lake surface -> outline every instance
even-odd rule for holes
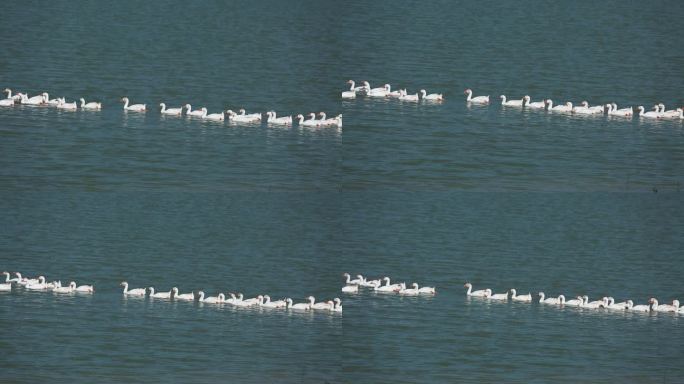
[[[619,313],[518,303],[497,303],[465,298],[464,282],[501,292],[516,287],[519,293],[632,299],[641,305],[654,296],[662,303],[683,298],[684,200],[684,123],[672,121],[567,116],[499,107],[498,95],[600,104],[615,101],[620,107],[665,103],[668,110],[684,105],[683,3],[674,1],[577,3],[499,2],[243,2],[70,2],[36,3],[9,2],[0,14],[0,88],[104,102],[102,112],[66,112],[37,107],[0,108],[0,269],[96,286],[92,296],[17,291],[0,294],[0,381],[5,382],[367,382],[657,383],[684,382],[684,315]],[[119,283],[127,279],[132,288],[153,286],[159,290],[242,292],[247,296],[342,298],[343,314],[303,314],[122,297]],[[325,111],[330,117],[342,112],[345,126],[339,130],[233,125],[159,116],[159,102],[175,107],[187,103],[217,112],[222,109],[275,110],[281,115]],[[444,94],[445,103],[429,105],[365,99],[340,101],[347,79]],[[340,293],[344,272],[438,287],[435,297]],[[489,107],[466,106],[462,92],[468,87],[493,99]],[[125,113],[119,100],[124,96],[151,109],[145,114]]]

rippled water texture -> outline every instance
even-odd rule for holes
[[[607,295],[644,304],[652,296],[663,302],[684,298],[682,282],[684,146],[683,122],[557,115],[499,107],[498,95],[598,104],[614,101],[621,107],[665,103],[668,110],[684,105],[683,3],[677,1],[635,2],[523,2],[329,2],[133,2],[7,2],[0,12],[0,88],[104,102],[102,112],[66,112],[29,106],[0,109],[0,269],[95,285],[93,296],[16,291],[0,294],[0,382],[393,382],[644,383],[681,382],[684,372],[682,315],[618,313],[466,299],[462,283],[469,280],[478,288],[597,298]],[[180,288],[181,292],[244,292],[246,296],[343,298],[343,314],[297,314],[122,297],[118,284],[125,279],[134,287]],[[323,111],[345,116],[342,130],[230,125],[159,116],[158,102],[174,107],[187,103],[217,112],[222,109],[275,110],[281,115]],[[436,297],[418,298],[368,293],[341,294],[343,271],[437,286]],[[340,101],[347,79],[444,94],[445,103],[429,105],[364,99]],[[466,86],[496,102],[487,107],[466,106],[462,93]],[[148,114],[123,113],[119,98],[148,104]]]

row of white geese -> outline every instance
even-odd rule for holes
[[[277,116],[276,111],[268,111],[264,113],[255,113],[247,114],[244,109],[240,109],[238,113],[228,110],[217,113],[208,113],[207,108],[203,107],[194,111],[189,103],[179,107],[167,108],[166,103],[159,103],[160,113],[166,116],[184,116],[212,121],[223,121],[227,119],[233,123],[252,124],[261,123],[264,115],[267,124],[289,126],[293,125],[293,116]],[[39,95],[31,97],[23,93],[19,93],[13,96],[11,89],[7,88],[3,92],[7,92],[7,99],[0,99],[0,106],[8,107],[17,104],[36,106],[49,106],[64,110],[75,111],[80,107],[76,102],[67,103],[65,98],[49,99],[49,94],[45,92]],[[342,114],[329,119],[324,111],[317,113],[309,113],[306,120],[303,114],[299,114],[295,118],[299,125],[305,127],[342,127]],[[147,104],[130,104],[128,97],[122,97],[124,111],[143,113],[147,111]],[[98,102],[87,103],[82,97],[80,108],[84,110],[97,111],[102,110],[102,103]]]
[[[341,290],[345,293],[358,293],[360,287],[368,288],[380,293],[396,293],[402,295],[434,295],[436,292],[435,287],[421,287],[416,283],[412,283],[411,288],[407,288],[405,282],[392,284],[389,277],[385,277],[381,279],[367,280],[363,275],[357,275],[355,279],[351,279],[351,275],[347,273],[342,274],[346,278],[345,285]],[[385,284],[382,284],[383,280]]]
[[[546,99],[539,101],[531,101],[531,97],[527,95],[519,99],[514,99],[510,100],[504,95],[500,96],[502,106],[545,110],[555,113],[559,113],[583,115],[604,115],[626,117],[631,117],[637,114],[642,118],[659,119],[684,119],[684,115],[683,108],[678,108],[674,110],[666,110],[664,103],[655,104],[652,111],[646,112],[644,107],[640,106],[636,108],[631,107],[619,108],[616,103],[600,104],[591,107],[587,101],[582,101],[580,105],[574,106],[571,101],[564,104],[555,105],[551,99]],[[478,104],[485,105],[490,103],[490,96],[472,96],[473,92],[470,88],[463,91],[466,96],[466,102],[470,104]]]
[[[228,293],[228,299],[224,293],[220,293],[216,296],[209,296],[205,297],[205,293],[202,291],[186,293],[180,293],[178,288],[174,287],[169,291],[155,291],[154,287],[129,289],[128,282],[122,282],[123,290],[123,295],[133,297],[143,297],[147,296],[156,299],[163,299],[181,301],[196,301],[209,304],[224,304],[242,308],[248,307],[277,308],[288,309],[300,311],[320,310],[334,312],[342,312],[341,300],[338,298],[321,302],[316,302],[313,296],[307,296],[307,302],[299,303],[293,303],[292,298],[286,298],[279,300],[272,301],[270,295],[259,295],[253,298],[245,299],[242,293]]]
[[[348,80],[347,84],[350,84],[350,89],[341,93],[342,99],[355,99],[357,95],[372,98],[393,98],[401,101],[414,102],[424,101],[429,102],[439,102],[444,101],[443,94],[428,94],[423,88],[417,93],[409,95],[406,89],[401,89],[393,91],[392,92],[390,84],[384,84],[384,86],[372,89],[368,81],[363,81],[362,86],[356,86],[355,80]]]
[[[70,282],[68,286],[62,286],[61,281],[55,281],[48,283],[43,275],[36,278],[28,278],[24,277],[18,272],[15,273],[16,277],[12,279],[10,273],[5,271],[1,273],[5,275],[5,282],[0,284],[0,291],[11,291],[14,283],[15,284],[22,287],[27,290],[36,291],[51,291],[57,293],[71,293],[75,292],[80,293],[93,293],[95,288],[91,285],[83,285],[79,286],[73,281]]]
[[[599,309],[603,308],[612,310],[642,312],[661,312],[684,313],[684,306],[679,307],[679,300],[673,300],[671,304],[660,304],[656,298],[651,298],[646,305],[634,305],[633,300],[628,300],[616,303],[613,297],[604,297],[599,300],[589,301],[588,296],[576,296],[576,298],[567,300],[563,294],[556,297],[546,297],[545,292],[538,292],[538,303],[543,304],[566,306],[571,306],[592,309]],[[523,295],[518,295],[516,289],[511,289],[507,292],[503,293],[493,293],[490,288],[472,291],[472,283],[465,283],[464,287],[467,288],[466,295],[472,297],[479,297],[490,300],[503,301],[509,300],[529,303],[533,302],[533,298],[530,293]]]

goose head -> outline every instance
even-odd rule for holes
[[[125,103],[130,101],[129,100],[127,97],[126,97],[124,97],[120,100]]]
[[[76,283],[73,281],[72,280],[69,284],[69,288],[71,289],[75,289],[76,287]],[[60,285],[61,287],[61,282]]]
[[[586,108],[586,107],[590,106],[589,105],[588,101],[582,101],[580,105]]]
[[[171,291],[172,291],[174,296],[178,294],[179,291],[177,287],[173,287]]]
[[[425,97],[427,93],[426,90],[422,89],[421,88],[420,93],[423,98]]]
[[[470,89],[466,89],[463,93],[467,95],[470,94],[472,94],[472,90]]]

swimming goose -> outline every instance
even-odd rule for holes
[[[276,117],[276,112],[274,111],[271,111],[267,112],[267,124],[282,125],[292,125],[292,116]]]
[[[192,107],[189,103],[184,106],[186,110],[186,116],[189,117],[202,117],[204,113],[201,107],[200,109],[194,111],[193,112]]]
[[[61,103],[59,102],[65,102],[65,98],[63,98],[49,99],[49,94],[46,92],[45,92],[41,95],[43,95],[45,102],[48,106],[57,106]]]
[[[523,98],[519,100],[508,100],[507,102],[507,99],[505,95],[501,95],[500,97],[502,101],[501,104],[502,106],[519,107],[524,107],[525,103],[525,99]]]
[[[540,298],[538,303],[545,304],[553,304],[551,305],[561,304],[561,299],[557,298],[550,297],[545,299],[545,293],[543,292],[539,292],[538,294]],[[563,299],[564,301],[564,296]]]
[[[665,106],[661,104],[661,107],[660,118],[669,119],[681,119],[683,115],[683,110],[682,108],[678,108],[674,110],[665,111]]]
[[[494,294],[493,295],[491,289],[486,289],[487,293],[487,296],[484,296],[487,298],[493,300],[507,301],[508,299],[508,292],[504,293]]]
[[[30,105],[42,105],[46,103],[46,101],[44,95],[42,94],[35,96],[29,98],[26,94],[20,93],[18,94],[21,97],[20,102],[21,104]]]
[[[17,95],[12,96],[12,90],[8,88],[7,88],[2,92],[6,92],[8,95],[7,94],[7,99],[10,99],[14,101],[15,102],[19,102],[21,99],[21,93],[15,94]]]
[[[307,115],[311,118],[307,120],[304,120],[304,118],[301,114],[297,115],[297,117],[300,126],[309,127],[317,127],[319,124],[319,120],[315,119],[315,113],[310,113]]]
[[[333,301],[333,305],[331,309],[330,307],[330,311],[335,312],[342,312],[342,308],[341,301],[339,298],[334,298]]]
[[[127,111],[138,112],[145,112],[146,110],[146,104],[137,104],[129,105],[129,101],[128,97],[124,97],[120,100],[124,102],[124,106],[123,109]]]
[[[563,113],[571,113],[573,108],[573,106],[571,102],[567,102],[564,104],[558,105],[554,107],[551,99],[547,99],[548,109],[548,110],[552,112]]]
[[[7,107],[14,106],[15,103],[13,99],[9,98],[5,99],[1,99],[0,102],[0,106]]]
[[[635,312],[650,312],[652,309],[652,302],[651,304],[650,300],[648,305],[634,305],[632,300],[627,300],[627,310]]]
[[[47,290],[47,285],[44,276],[39,276],[38,278],[38,282],[36,283],[27,283],[25,286],[26,289],[31,290]]]
[[[420,287],[418,291],[419,291],[419,294],[435,294],[436,292],[436,288],[434,287]],[[416,286],[417,288],[417,284],[414,283]]]
[[[615,303],[614,298],[612,297],[608,297],[608,300],[605,307],[606,309],[615,310],[625,310],[627,307],[627,302],[623,302]]]
[[[363,278],[361,275],[357,275],[357,278],[352,280],[350,274],[348,273],[344,273],[343,275],[346,279],[345,283],[348,285],[357,285],[362,283],[363,282]]]
[[[65,101],[63,98],[57,106],[58,109],[73,111],[77,110],[77,104],[75,101],[70,103],[65,102]]]
[[[226,113],[228,114],[229,118],[232,122],[239,123],[248,123],[246,124],[256,123],[261,121],[261,117],[256,117],[252,115],[238,114],[229,109]],[[245,110],[240,110],[243,111]]]
[[[22,277],[21,273],[17,272],[14,273],[17,277],[17,282],[19,285],[23,285],[23,286],[31,284],[35,284],[39,283],[40,279],[38,278],[30,278]]]
[[[164,115],[181,116],[182,114],[183,107],[175,108],[166,108],[166,104],[162,102],[158,105],[162,108],[161,109],[160,113]]]
[[[224,302],[225,300],[225,296],[223,293],[219,293],[218,296],[212,296],[204,298],[205,294],[203,291],[199,291],[198,294],[198,301],[203,303],[212,304],[219,304]]]
[[[244,297],[242,293],[238,293],[237,299],[241,304],[239,305],[248,306],[259,305],[262,301],[263,300],[263,296],[262,295],[256,296],[258,297],[248,299],[244,299]]]
[[[11,291],[12,287],[12,283],[0,283],[0,291]]]
[[[441,94],[427,94],[426,90],[422,89],[420,91],[421,97],[422,95],[421,99],[427,101],[443,101],[443,95]]]
[[[224,111],[220,113],[206,114],[202,117],[204,120],[217,121],[224,121],[225,117]]]
[[[399,90],[391,91],[388,92],[386,96],[386,97],[391,98],[397,98],[401,97],[402,93],[402,91],[400,88]]]
[[[582,305],[583,303],[583,299],[581,296],[577,296],[577,298],[575,299],[571,299],[566,301],[564,296],[563,295],[559,295],[559,299],[562,297],[563,304],[566,306],[573,306],[578,307]]]
[[[72,286],[72,283],[65,287],[59,286],[54,288],[53,291],[53,292],[62,294],[71,293],[73,292],[76,286],[75,287],[75,282]]]
[[[174,287],[168,292],[159,292],[155,293],[155,291],[153,287],[149,287],[149,297],[153,298],[166,299],[170,299],[174,297],[174,296],[178,294],[178,288]]]
[[[412,286],[414,288],[406,288],[404,283],[402,283],[402,288],[397,292],[401,295],[420,295],[418,285],[417,283],[413,283]]]
[[[249,118],[253,119],[257,121],[261,121],[262,117],[262,115],[261,113],[257,113],[247,114],[246,113],[245,109],[240,108],[238,112],[239,112],[239,116],[243,116],[245,118]]]
[[[584,303],[580,306],[584,308],[595,309],[603,308],[607,305],[608,299],[607,297],[604,297],[600,300],[589,302],[588,296],[585,295],[584,297],[583,295]]]
[[[466,292],[467,296],[479,297],[486,297],[487,295],[487,289],[472,291],[472,287],[471,283],[466,283],[465,282],[464,287],[468,288]]]
[[[529,101],[531,100],[530,96],[526,95],[525,97],[524,95],[525,103],[525,107],[527,107],[533,109],[545,109],[547,105],[546,101],[544,100],[537,102],[533,102]]]
[[[176,293],[174,297],[175,300],[188,301],[194,301],[195,299],[195,297],[194,292],[187,293],[183,294],[178,294],[177,290]]]
[[[101,110],[102,106],[103,105],[99,102],[92,102],[86,103],[85,99],[84,98],[80,98],[81,105],[81,109],[86,110]]]
[[[10,278],[11,274],[10,273],[6,271],[1,273],[4,274],[6,278],[5,281],[5,283],[11,283],[15,282],[17,283],[22,279],[19,277],[15,278]],[[18,275],[20,276],[20,274]]]
[[[120,285],[124,286],[123,293],[124,295],[131,296],[145,296],[146,292],[146,288],[137,288],[129,290],[128,287],[128,283],[124,281]]]
[[[643,106],[640,106],[636,109],[638,109],[640,118],[659,118],[660,116],[659,112],[655,111],[653,111],[645,112],[645,110]]]
[[[350,84],[350,88],[349,91],[343,91],[341,95],[342,99],[354,99],[356,98],[356,94],[355,83],[353,80],[348,80],[347,84]]]
[[[529,293],[525,295],[517,295],[517,293],[516,289],[512,289],[510,290],[511,296],[511,300],[513,301],[526,302],[532,302],[532,297],[530,293]]]
[[[605,112],[605,106],[602,105],[590,107],[588,102],[586,101],[582,101],[581,105],[579,106],[574,107],[572,111],[575,114],[582,114],[586,115],[597,114],[604,114]]]
[[[379,93],[386,92],[386,86],[375,88],[371,88],[371,87],[368,81],[364,81],[363,83],[363,87],[358,91],[357,92],[364,94],[368,96],[372,93]]]
[[[489,104],[490,100],[489,95],[485,96],[480,96],[472,97],[473,91],[470,89],[466,89],[463,93],[467,95],[466,101],[469,103],[478,104]]]
[[[401,284],[390,284],[390,278],[388,277],[384,277],[383,280],[387,283],[383,286],[375,287],[374,290],[378,292],[397,292],[402,289]]]
[[[311,309],[310,306],[310,302],[293,304],[292,298],[288,298],[285,300],[287,304],[286,308],[294,310],[300,310],[307,311]]]
[[[400,90],[401,95],[399,96],[399,100],[402,101],[413,102],[417,102],[420,100],[419,95],[418,93],[411,95],[407,94],[406,88],[402,90]]]
[[[372,280],[368,280],[364,278],[360,275],[356,276],[363,279],[363,281],[358,285],[365,287],[373,288],[377,287],[381,285],[381,280],[379,279]]]
[[[387,96],[390,91],[391,88],[389,84],[385,84],[382,88],[379,88],[371,89],[367,94],[368,97],[381,98],[383,98]]]
[[[341,291],[345,293],[358,293],[359,289],[359,285],[345,285],[347,286],[342,287]]]
[[[86,285],[76,286],[76,283],[73,281],[69,284],[75,292],[84,293],[93,293],[94,291],[94,286],[92,285]]]
[[[660,312],[677,312],[678,308],[673,305],[665,304],[660,304],[659,306],[658,300],[654,298],[651,298],[649,302],[652,304],[653,311]]]
[[[263,298],[264,302],[260,305],[267,308],[283,308],[287,306],[287,302],[284,300],[271,301],[271,299],[269,295],[264,295]]]
[[[316,304],[315,299],[312,295],[307,298],[309,300],[311,309],[316,310],[326,310],[330,308],[333,304],[332,301],[319,302],[317,303]]]
[[[633,111],[632,107],[630,107],[619,109],[618,108],[616,103],[610,103],[612,104],[608,104],[605,106],[609,109],[608,110],[607,114],[613,116],[631,117],[633,115]]]

